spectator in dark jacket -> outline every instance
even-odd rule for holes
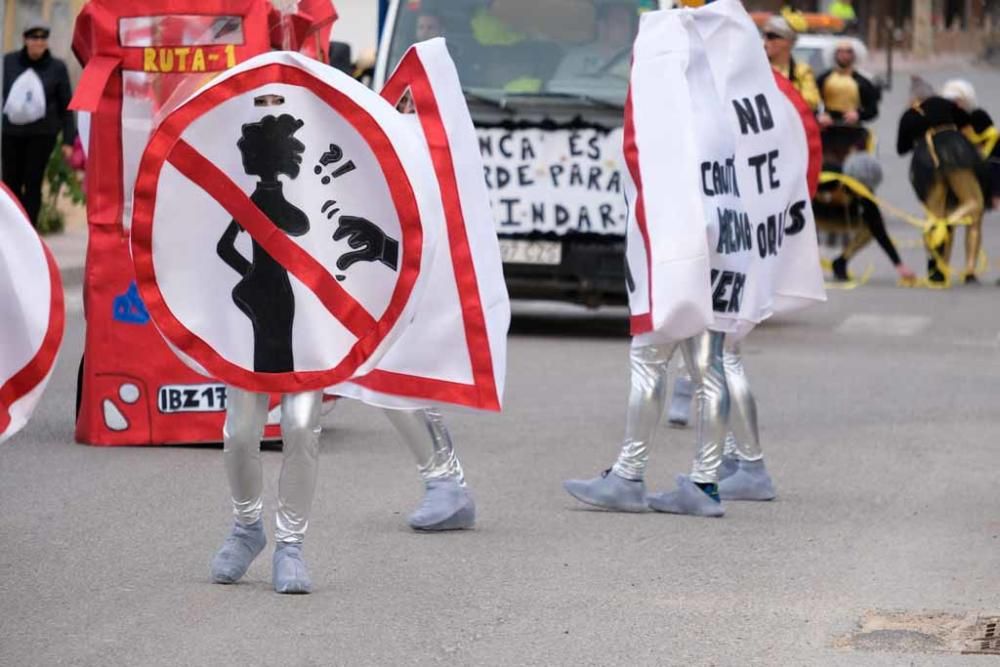
[[[41,201],[41,189],[46,167],[60,132],[62,133],[62,150],[67,159],[71,156],[77,132],[74,116],[68,109],[71,96],[71,87],[67,69],[64,62],[52,56],[48,49],[49,26],[36,22],[28,25],[24,32],[24,48],[4,55],[3,101],[6,105],[12,85],[28,69],[33,69],[41,81],[45,95],[46,108],[44,117],[36,121],[19,125],[13,123],[5,113],[2,126],[2,179],[20,200],[33,224],[37,224]]]

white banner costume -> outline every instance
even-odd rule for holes
[[[774,313],[789,312],[826,299],[816,242],[815,223],[809,202],[808,184],[797,175],[806,173],[808,162],[807,140],[793,103],[775,85],[759,86],[773,81],[764,76],[766,61],[760,57],[758,30],[739,2],[720,0],[695,15],[694,25],[704,41],[719,89],[735,113],[729,117],[737,136],[737,151],[742,169],[739,179],[755,184],[745,192],[744,205],[752,220],[766,220],[779,215],[782,201],[785,206],[784,238],[778,233],[777,262],[763,257],[759,268],[769,281],[773,300],[767,310]],[[724,362],[731,403],[731,419],[719,490],[723,500],[771,500],[776,494],[764,465],[757,416],[757,406],[745,373],[739,340],[731,340],[725,349]],[[767,153],[767,181],[757,181],[761,174],[755,163]],[[771,181],[771,165],[777,166],[775,181]],[[766,257],[774,257],[769,238]],[[765,109],[772,121],[764,119]]]
[[[466,105],[457,73],[443,39],[434,39],[414,45],[403,58],[381,92],[385,100],[414,115],[408,117],[432,157],[442,198],[448,242],[440,244],[423,302],[412,323],[371,374],[327,391],[385,407],[386,414],[415,458],[426,492],[421,506],[409,518],[410,526],[418,530],[445,530],[471,528],[475,520],[475,506],[442,414],[436,407],[416,408],[412,406],[446,403],[482,409],[499,409],[506,368],[506,335],[510,320],[510,309],[487,190],[481,176],[483,166],[477,135]]]
[[[756,402],[745,371],[739,339],[727,342],[724,359],[731,406],[730,430],[727,436],[725,454],[720,472],[719,494],[722,500],[772,500],[777,494],[764,465],[760,441]],[[712,50],[713,67],[724,90],[733,89],[732,102],[746,109],[747,89],[741,86],[747,70],[760,70],[760,63],[756,60],[755,26],[744,18],[742,10],[719,1],[710,10],[700,13],[695,24]],[[811,262],[798,265],[795,280],[784,278],[777,288],[780,292],[773,310],[783,312],[822,299],[823,292]],[[673,425],[687,424],[690,408],[689,381],[682,374],[675,384],[669,419]],[[809,258],[814,251],[813,236],[814,221],[808,212],[803,232],[785,239],[785,243],[796,244],[791,256]],[[788,126],[780,155],[791,157],[790,167],[797,169],[798,156],[804,155],[798,140],[798,124]],[[759,136],[751,130],[744,135],[742,121],[750,121],[750,115],[733,117],[741,137],[738,144],[751,155],[765,147],[756,146],[746,137]],[[765,99],[768,110],[777,109],[780,118],[791,104],[785,95],[781,100],[766,92]],[[791,181],[790,202],[800,202],[804,198],[796,181]],[[748,209],[765,201],[759,196],[747,201]],[[753,189],[748,195],[762,194]]]
[[[723,362],[724,336],[737,342],[759,322],[777,312],[824,298],[812,217],[805,180],[807,153],[799,119],[775,84],[752,22],[738,3],[724,1],[696,10],[673,10],[644,14],[635,47],[625,135],[625,151],[632,179],[628,257],[630,301],[633,315],[632,380],[625,441],[616,464],[597,479],[566,482],[567,491],[584,502],[622,511],[660,511],[711,516],[724,514],[717,495],[730,403]],[[696,388],[698,453],[690,476],[679,476],[677,491],[647,497],[643,480],[649,444],[664,409],[668,363],[679,344]]]
[[[487,204],[484,194],[444,182],[438,141],[380,97],[346,75],[291,53],[261,55],[227,72],[168,115],[150,141],[135,193],[133,251],[140,290],[159,329],[187,362],[231,386],[225,430],[225,457],[236,516],[235,528],[213,563],[213,578],[222,584],[237,581],[264,546],[258,440],[267,414],[268,393],[282,393],[283,470],[279,481],[274,583],[277,592],[308,593],[311,585],[301,554],[317,473],[320,404],[323,390],[402,410],[392,420],[417,455],[429,492],[410,525],[428,529],[464,528],[474,520],[474,508],[439,413],[419,407],[444,402],[498,411],[502,392],[508,309],[496,241],[484,243],[480,213]],[[454,168],[471,164],[466,148],[445,140]],[[435,58],[455,71],[442,44],[430,46]],[[450,502],[452,516],[434,516],[434,511]],[[447,116],[460,122],[464,105]],[[181,242],[208,235],[208,244]],[[417,356],[437,344],[429,360]]]
[[[472,408],[498,410],[503,392],[506,362],[506,336],[510,321],[510,306],[502,271],[502,263],[479,150],[479,140],[467,108],[458,75],[442,38],[415,44],[403,58],[381,93],[393,105],[412,103],[415,112],[407,117],[416,138],[423,143],[432,159],[444,213],[443,241],[439,244],[431,264],[425,296],[411,323],[371,373],[328,390],[332,393],[357,398],[374,405],[409,408],[421,405],[447,403]]]
[[[39,401],[51,375],[63,334],[65,313],[61,278],[53,257],[37,233],[15,197],[5,186],[0,185],[0,266],[0,350],[0,444],[11,438],[26,425]]]

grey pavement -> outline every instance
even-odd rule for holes
[[[852,291],[832,291],[829,304],[770,322],[745,343],[746,365],[760,405],[763,442],[780,497],[770,504],[729,503],[724,520],[589,511],[561,491],[561,480],[596,473],[611,463],[622,434],[627,381],[626,313],[518,303],[510,347],[507,401],[503,415],[450,414],[449,420],[482,515],[476,531],[441,535],[413,534],[404,520],[421,495],[414,467],[381,413],[347,402],[325,420],[321,477],[306,549],[317,592],[307,597],[280,597],[270,590],[269,548],[239,586],[210,585],[207,564],[230,522],[220,452],[213,448],[91,448],[73,443],[73,392],[82,339],[80,308],[71,306],[65,346],[51,385],[31,425],[0,450],[0,665],[844,665],[986,665],[997,658],[960,655],[933,631],[948,619],[1000,615],[996,570],[1000,520],[995,463],[1000,387],[1000,288],[988,285],[944,291],[896,289],[889,263],[873,248],[855,262],[876,272],[868,285]],[[882,192],[890,201],[917,211],[902,162],[888,151],[906,92],[896,85],[879,124],[888,181]],[[690,464],[693,433],[663,428],[653,451],[649,486],[660,490]],[[932,619],[855,635],[862,620],[889,611]],[[1000,111],[1000,73],[969,69],[985,103]],[[269,521],[281,454],[264,453]],[[988,253],[1000,257],[995,214],[985,231]],[[892,231],[901,242],[917,238],[916,232],[895,221]],[[921,252],[909,247],[903,251],[916,269]],[[936,84],[950,72],[929,72]]]
[[[87,228],[82,224],[73,224],[61,233],[45,236],[44,240],[49,247],[59,267],[65,285],[72,287],[82,283],[87,243]]]

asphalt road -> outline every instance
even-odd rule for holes
[[[220,452],[212,448],[91,448],[73,443],[73,390],[82,341],[82,317],[74,300],[60,363],[32,424],[0,450],[0,665],[379,665],[418,664],[547,665],[981,665],[996,658],[952,654],[931,630],[891,629],[851,636],[867,613],[1000,615],[996,570],[1000,514],[994,463],[1000,390],[1000,316],[995,267],[984,287],[936,291],[896,289],[887,261],[872,249],[856,265],[876,267],[871,283],[853,291],[832,291],[828,305],[768,323],[745,344],[746,365],[760,404],[763,442],[780,497],[770,504],[729,503],[724,520],[590,512],[561,491],[562,479],[595,473],[610,464],[622,435],[628,346],[624,313],[519,304],[511,339],[506,410],[502,416],[453,414],[449,420],[481,512],[475,532],[424,536],[407,530],[405,516],[419,500],[420,488],[411,461],[380,412],[346,403],[326,419],[321,479],[306,549],[316,590],[308,597],[279,597],[270,588],[270,550],[253,566],[244,584],[226,587],[209,584],[207,563],[227,530],[229,515]],[[691,462],[693,433],[663,428],[654,451],[648,484],[661,489]],[[895,203],[917,210],[905,180],[905,163],[888,155],[895,120],[904,103],[898,81],[880,125],[888,182],[881,192]],[[997,70],[969,72],[986,104],[1000,113],[1000,75]],[[266,452],[265,468],[269,517],[281,454]],[[1000,258],[996,215],[986,228],[987,250]],[[901,242],[917,238],[917,233],[895,222],[892,230]],[[918,266],[919,249],[903,251]],[[930,72],[935,84],[948,73]]]

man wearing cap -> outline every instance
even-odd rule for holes
[[[770,17],[764,25],[763,32],[767,57],[773,69],[791,81],[792,85],[800,94],[812,110],[816,111],[820,103],[820,95],[812,68],[806,63],[795,62],[791,51],[797,39],[797,34],[784,17],[775,15]]]
[[[23,33],[24,48],[4,55],[3,91],[4,113],[2,125],[2,179],[19,199],[33,224],[37,225],[41,201],[42,182],[47,164],[60,132],[62,133],[62,152],[69,159],[77,133],[74,115],[68,108],[71,97],[71,88],[67,68],[63,61],[53,57],[48,49],[49,27],[40,21],[28,23]],[[44,112],[38,107],[40,118],[26,122],[24,118],[12,113],[8,105],[19,100],[9,98],[15,83],[29,71],[38,77],[44,94]],[[22,84],[18,89],[32,90]]]

